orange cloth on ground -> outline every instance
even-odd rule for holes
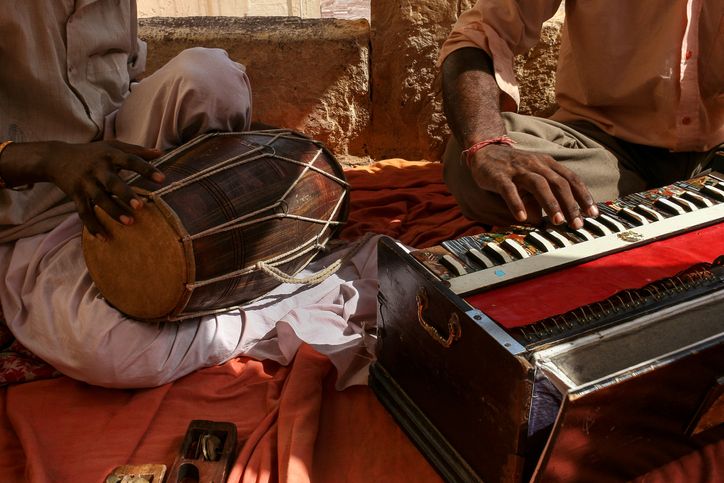
[[[386,412],[368,387],[354,387],[338,393],[334,388],[335,375],[330,361],[304,345],[288,367],[242,358],[196,372],[173,383],[152,389],[120,390],[94,387],[63,377],[0,388],[0,482],[100,482],[117,465],[162,462],[171,468],[190,419],[204,419],[234,422],[237,427],[239,452],[229,482],[361,482],[402,481],[437,482],[441,479]],[[483,231],[463,218],[442,184],[439,164],[413,163],[396,160],[348,171],[353,188],[351,224],[342,235],[350,239],[367,230],[387,233],[417,247],[429,246],[446,239]],[[724,441],[720,441],[646,475],[645,483],[680,481],[716,482],[724,480]]]
[[[100,482],[116,466],[124,464],[162,463],[171,468],[189,423],[193,419],[229,421],[237,426],[240,451],[229,478],[229,482],[383,481],[393,468],[414,468],[423,481],[437,481],[435,473],[375,399],[367,387],[358,387],[342,392],[335,391],[333,368],[328,359],[304,345],[290,367],[240,358],[220,366],[205,369],[159,388],[129,391],[92,387],[65,377],[13,386],[3,390],[0,406],[4,411],[0,419],[0,464],[3,482],[31,481],[36,482]]]
[[[346,170],[347,179],[352,187],[349,222],[342,233],[343,238],[354,239],[368,232],[384,234],[400,240],[404,244],[417,248],[424,248],[438,244],[444,240],[481,233],[485,231],[480,225],[463,217],[442,179],[442,164],[437,162],[411,161],[392,159]]]

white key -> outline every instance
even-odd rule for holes
[[[526,235],[526,241],[537,248],[543,252],[551,252],[557,248],[546,238],[538,232],[531,232]]]
[[[572,232],[578,235],[587,241],[595,240],[596,237],[594,236],[588,231],[584,228],[581,228],[576,230],[572,230]]]
[[[451,255],[444,255],[441,259],[441,263],[451,270],[454,274],[458,276],[465,275],[467,272],[464,267],[456,258]]]
[[[510,239],[505,239],[501,244],[501,246],[519,259],[528,258],[530,255],[525,249],[524,247],[520,245],[517,241]]]
[[[483,246],[483,250],[493,257],[499,260],[503,263],[508,263],[513,260],[510,255],[506,252],[494,242],[489,242],[491,243],[487,243]]]

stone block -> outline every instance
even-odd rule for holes
[[[339,157],[365,156],[368,130],[370,120],[369,25],[366,20],[304,19],[293,17],[186,17],[182,18],[153,18],[139,19],[139,36],[148,43],[149,55],[146,73],[151,73],[184,49],[197,46],[224,48],[232,59],[245,65],[252,85],[254,119],[271,125],[296,129],[323,142]]]

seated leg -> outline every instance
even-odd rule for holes
[[[132,87],[131,92],[118,111],[110,130],[107,126],[106,139],[116,139],[124,142],[162,149],[178,146],[200,134],[213,131],[244,131],[250,128],[252,103],[250,83],[243,66],[229,59],[226,51],[199,47],[183,51],[157,71]]]

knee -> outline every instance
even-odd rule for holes
[[[231,112],[236,112],[241,114],[250,121],[251,113],[251,86],[244,66],[230,59],[226,51],[215,48],[194,47],[181,52],[168,63],[166,68],[170,69],[185,97],[202,98],[209,110],[222,109],[226,115]]]
[[[229,72],[240,75],[245,75],[245,70],[244,66],[231,60],[225,50],[216,48],[194,47],[182,51],[169,61],[164,67],[173,70],[176,76],[185,80],[207,87],[215,85],[212,80],[217,72],[228,75]]]
[[[174,72],[176,77],[183,81],[188,87],[208,94],[223,93],[225,89],[231,88],[233,93],[244,96],[251,96],[249,82],[244,66],[230,59],[225,50],[213,48],[194,47],[183,51],[166,64]]]

